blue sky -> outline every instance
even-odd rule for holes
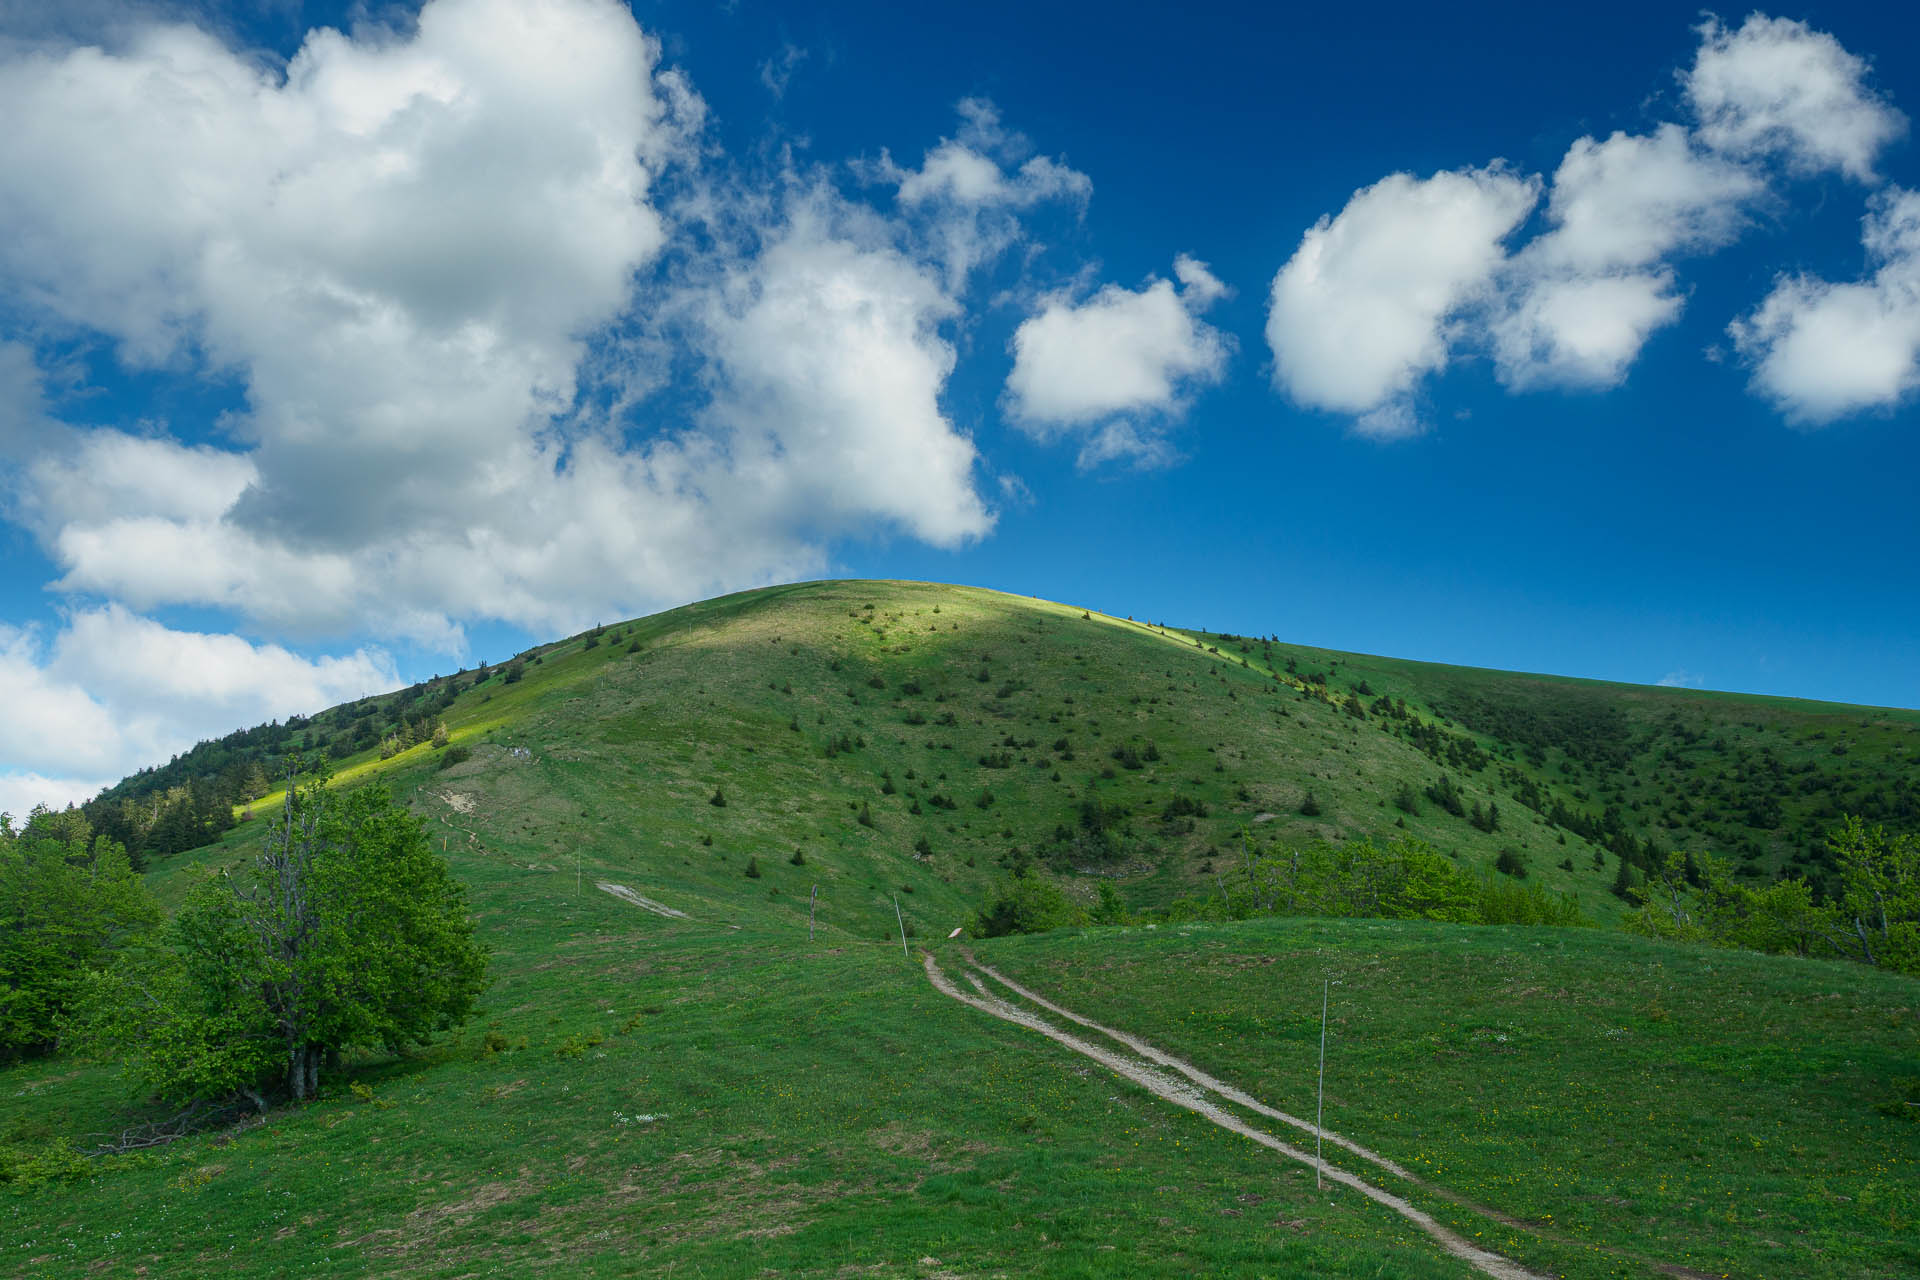
[[[1909,117],[1920,105],[1913,16],[1869,4],[1712,15],[1673,5],[1288,12],[1071,6],[717,5],[475,0],[355,7],[287,3],[1,5],[0,142],[0,694],[0,810],[75,798],[201,738],[511,652],[532,641],[743,586],[824,575],[969,582],[1158,619],[1439,661],[1904,706],[1920,705],[1913,567],[1920,337],[1920,195]]]

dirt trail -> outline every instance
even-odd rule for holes
[[[1548,1223],[1524,1220],[1419,1177],[1398,1164],[1328,1129],[1319,1132],[1326,1144],[1340,1147],[1434,1196],[1503,1225],[1567,1245],[1593,1249],[1686,1280],[1714,1280],[1725,1273],[1707,1272],[1650,1257],[1628,1248],[1602,1246],[1566,1233]],[[1023,998],[1062,1017],[1123,1044],[1144,1058],[1176,1071],[1203,1088],[1256,1113],[1291,1125],[1314,1135],[1315,1125],[1273,1108],[1131,1034],[1105,1026],[1054,1003],[996,971],[963,947],[961,953],[966,962]]]
[[[1201,1087],[1251,1111],[1321,1137],[1326,1144],[1339,1147],[1392,1174],[1424,1188],[1422,1180],[1397,1163],[1336,1133],[1316,1127],[1313,1123],[1270,1107],[1245,1093],[1129,1034],[1106,1027],[1060,1006],[1011,980],[962,949],[961,953],[968,963],[1028,1001],[1079,1025],[1104,1035],[1124,1045],[1143,1058],[1179,1073]]]
[[[1095,1061],[1168,1102],[1194,1112],[1218,1126],[1313,1168],[1319,1165],[1314,1156],[1251,1126],[1198,1091],[1192,1083],[1172,1077],[1149,1065],[1063,1031],[1037,1015],[990,994],[977,978],[967,975],[977,994],[969,994],[953,984],[930,953],[924,956],[924,967],[931,984],[944,995],[1008,1022],[1028,1028]],[[1337,1168],[1325,1166],[1324,1178],[1348,1187],[1403,1216],[1433,1237],[1447,1252],[1497,1280],[1553,1280],[1546,1273],[1535,1272],[1510,1259],[1477,1246],[1404,1199]]]
[[[682,919],[692,919],[684,912],[670,907],[641,895],[624,885],[605,882],[596,882],[596,887],[601,890],[650,912],[664,917]]]

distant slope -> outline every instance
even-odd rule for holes
[[[547,645],[485,672],[465,673],[251,734],[272,751],[335,752],[343,777],[387,776],[442,821],[503,856],[531,864],[577,858],[583,876],[640,867],[721,911],[799,913],[815,880],[854,885],[883,901],[907,888],[911,913],[953,923],[1000,870],[1031,859],[1083,886],[1111,877],[1136,907],[1209,892],[1252,851],[1300,841],[1415,834],[1486,874],[1504,849],[1520,856],[1534,881],[1574,896],[1591,915],[1611,914],[1620,856],[1642,865],[1675,846],[1736,856],[1749,876],[1826,871],[1823,834],[1842,811],[1920,827],[1920,714],[1484,671],[1333,652],[1226,634],[1189,632],[975,588],[892,582],[820,582],[739,593]],[[440,721],[469,760],[439,771],[443,753],[426,742],[381,757]],[[249,763],[218,745],[198,752],[231,775]],[[192,778],[196,752],[171,767]]]

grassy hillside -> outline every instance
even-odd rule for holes
[[[1314,1192],[1312,1173],[935,991],[899,944],[895,915],[956,974],[967,955],[943,940],[1011,863],[1032,859],[1085,898],[1108,882],[1139,906],[1207,892],[1260,846],[1412,831],[1484,874],[1507,848],[1596,918],[1616,910],[1613,844],[1665,836],[1652,802],[1731,788],[1728,760],[1773,756],[1786,777],[1822,779],[1791,818],[1871,784],[1903,795],[1920,716],[1439,668],[1151,625],[979,590],[898,583],[819,583],[727,597],[544,647],[508,664],[318,716],[276,740],[297,748],[349,725],[386,730],[431,704],[450,741],[341,760],[342,784],[381,779],[435,824],[495,957],[486,1014],[455,1039],[416,1056],[357,1058],[317,1102],[254,1126],[95,1162],[79,1184],[0,1197],[2,1270],[30,1274],[594,1274],[1463,1276],[1474,1273],[1405,1221],[1348,1192]],[[1237,925],[1091,930],[973,945],[978,958],[1089,1015],[1135,1032],[1296,1114],[1306,1107],[1322,976],[1335,978],[1328,1124],[1422,1177],[1394,1192],[1507,1256],[1567,1276],[1698,1274],[1885,1276],[1913,1273],[1919,1127],[1875,1109],[1902,1075],[1920,1075],[1917,983],[1842,965],[1667,948],[1600,930],[1520,931],[1404,923],[1270,920]],[[0,1070],[0,1131],[15,1142],[116,1133],[140,1115],[109,1068],[56,1058]],[[156,861],[149,879],[170,900],[205,866],[248,857],[270,796],[218,846]],[[1465,797],[1459,817],[1425,795],[1444,771]],[[1727,822],[1718,799],[1693,805],[1693,821]],[[1495,831],[1469,820],[1497,803]]]
[[[926,840],[920,869],[967,901],[991,869],[1019,857],[1112,878],[1136,906],[1207,891],[1253,847],[1409,831],[1483,872],[1509,850],[1537,884],[1571,895],[1591,917],[1609,917],[1620,856],[1645,867],[1670,848],[1720,853],[1756,882],[1784,872],[1828,880],[1827,833],[1843,813],[1920,830],[1920,713],[1520,675],[1309,649],[1254,637],[1195,633],[977,589],[896,583],[820,583],[742,593],[529,651],[519,659],[213,743],[121,788],[208,785],[291,750],[332,752],[344,776],[413,776],[435,753],[425,742],[384,761],[381,752],[443,720],[475,758],[435,780],[478,803],[593,797],[530,844],[535,815],[492,833],[498,849],[534,860],[560,846],[585,857],[680,853],[694,880],[708,880],[770,842],[859,880],[874,858]],[[1110,836],[1086,832],[1080,820],[1088,800],[1115,819]],[[1163,816],[1181,796],[1205,815]],[[718,785],[730,810],[700,811]]]

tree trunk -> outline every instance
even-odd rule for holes
[[[288,1082],[289,1093],[295,1101],[304,1101],[317,1094],[322,1052],[317,1046],[299,1045],[291,1049],[289,1057]]]

